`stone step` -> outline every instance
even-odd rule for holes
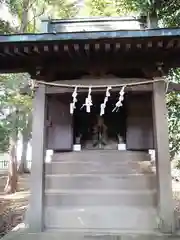
[[[57,174],[53,175],[46,175],[45,184],[45,188],[48,189],[54,189],[56,190],[65,189],[69,190],[78,189],[107,190],[141,190],[156,189],[156,178],[154,174],[134,174],[136,175],[131,174],[122,176],[120,175],[86,175],[62,175]]]
[[[74,152],[54,153],[52,157],[52,161],[66,161],[64,162],[73,161],[84,161],[82,162],[89,161],[96,161],[94,162],[103,161],[122,161],[120,162],[126,161],[130,161],[128,160],[135,161],[148,161],[150,160],[150,156],[148,153],[139,151],[127,151],[107,150],[95,150],[97,151],[89,150],[85,150],[87,151]]]
[[[125,190],[74,190],[61,190],[57,191],[57,190],[52,189],[50,190],[46,190],[45,193],[45,205],[48,206],[60,207],[59,206],[65,207],[74,206],[74,208],[80,208],[83,206],[100,206],[102,205],[111,206],[115,205],[120,206],[141,206],[143,207],[156,206],[156,191],[154,190],[143,190],[135,191],[129,190],[131,191]]]
[[[45,170],[46,174],[128,174],[132,173],[135,174],[146,172],[152,172],[151,166],[146,168],[142,167],[141,166],[138,162],[134,162],[123,164],[120,162],[114,162],[110,160],[109,162],[105,161],[105,162],[101,161],[95,162],[97,161],[85,162],[56,162],[46,163]]]
[[[46,229],[44,233],[45,233],[50,236],[54,236],[59,235],[60,239],[65,240],[116,240],[172,240],[179,240],[180,238],[180,233],[174,234],[163,234],[158,231],[154,230],[147,231],[131,230],[122,230],[111,231],[111,233],[104,231],[96,231],[98,230],[93,231],[93,230],[85,232],[84,230],[75,231],[73,230],[68,232],[63,230],[53,229]],[[53,237],[50,239],[54,239]]]
[[[150,230],[146,231],[132,230],[119,230],[111,231],[111,233],[105,231],[99,230],[101,231],[95,230],[96,231],[90,230],[92,231],[77,230],[79,231],[72,230],[66,231],[57,229],[53,229],[49,228],[44,231],[44,232],[49,234],[49,236],[58,234],[61,238],[59,239],[68,240],[85,240],[83,239],[91,240],[89,239],[96,240],[156,240],[163,239],[161,240],[169,239],[170,236],[166,234],[166,235],[161,233],[157,230],[158,231]],[[176,238],[172,240],[177,240],[177,238]]]
[[[67,230],[68,229],[85,229],[90,231],[92,229],[96,229],[110,231],[114,229],[118,230],[122,229],[125,230],[132,229],[145,231],[151,230],[155,230],[157,227],[157,213],[155,208],[145,208],[129,207],[109,206],[104,205],[100,206],[82,206],[81,208],[67,207],[45,207],[45,228],[55,228]]]
[[[9,234],[2,238],[2,240],[50,240],[48,239],[55,240],[179,240],[180,238],[180,234],[176,234],[171,235],[159,233],[158,231],[139,231],[131,230],[133,231],[127,230],[129,231],[125,230],[116,231],[109,233],[109,231],[96,231],[98,230],[93,231],[89,231],[85,232],[84,230],[82,231],[74,231],[76,230],[70,231],[71,230],[66,231],[57,229],[48,229],[43,232],[39,233],[29,233],[25,231],[17,232],[13,232]]]

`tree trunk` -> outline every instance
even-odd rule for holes
[[[25,173],[29,173],[29,170],[27,166],[27,152],[29,139],[25,133],[24,133],[22,137],[23,138],[22,143],[23,141],[22,148],[22,153],[19,167],[18,172],[21,174]]]
[[[156,11],[152,11],[154,12],[148,14],[148,28],[150,29],[154,29],[158,28],[158,17]]]
[[[20,33],[24,33],[27,32],[29,17],[29,6],[30,0],[23,0],[22,7],[23,10],[22,15],[21,25],[20,29]]]
[[[17,161],[16,150],[17,140],[16,136],[11,136],[10,139],[9,156],[8,176],[7,182],[4,190],[7,194],[11,194],[16,192],[17,190],[17,182],[18,178],[17,173]]]

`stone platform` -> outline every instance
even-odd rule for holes
[[[86,233],[82,233],[70,232],[72,233],[54,231],[50,232],[33,233],[29,233],[26,231],[20,231],[16,232],[12,232],[1,239],[4,240],[179,240],[180,238],[180,233],[177,233],[173,235],[164,234],[156,233],[122,233],[121,235],[111,234],[110,235],[97,233],[97,234],[92,233],[94,234],[89,233],[85,234]]]

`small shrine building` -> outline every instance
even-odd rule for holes
[[[139,19],[101,18],[97,19],[48,20],[42,22],[42,32],[35,34],[0,35],[0,73],[9,72],[13,73],[28,72],[38,85],[35,92],[33,118],[32,167],[31,174],[32,183],[30,205],[27,221],[30,232],[59,231],[90,233],[111,233],[120,234],[125,231],[134,232],[154,232],[173,233],[180,227],[174,210],[172,193],[168,135],[167,112],[165,94],[170,91],[180,91],[180,85],[166,81],[169,70],[180,66],[180,28],[147,28]],[[156,171],[143,169],[142,165],[150,162],[149,150],[155,150]],[[45,153],[47,149],[53,150],[52,161],[45,163]],[[135,23],[136,29],[131,29],[131,22]]]

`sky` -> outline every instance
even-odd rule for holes
[[[18,25],[18,23],[17,19],[14,18],[9,11],[7,6],[6,5],[2,3],[1,5],[0,3],[0,18],[3,20],[7,21],[13,25],[16,26]]]

